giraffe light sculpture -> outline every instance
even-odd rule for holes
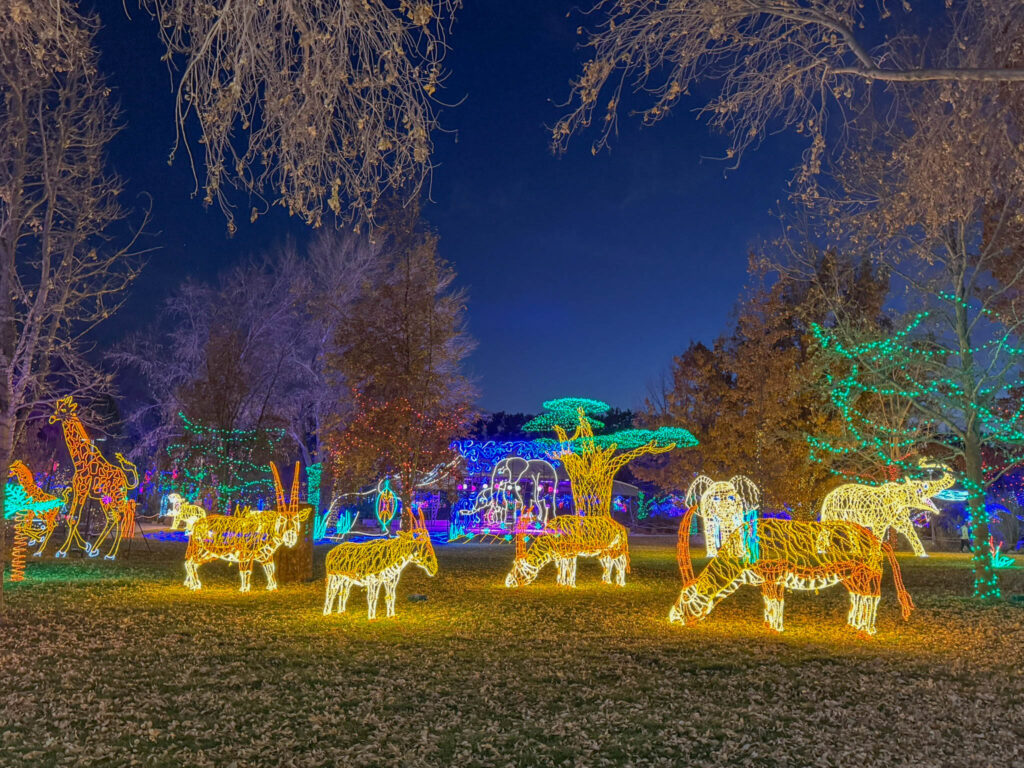
[[[67,515],[68,535],[55,556],[65,558],[72,544],[79,546],[91,557],[97,556],[104,541],[112,535],[114,539],[104,559],[115,559],[124,535],[131,535],[135,524],[135,501],[128,498],[128,491],[138,487],[139,479],[136,467],[119,453],[114,453],[119,466],[114,466],[104,458],[86,432],[77,413],[78,406],[70,396],[57,400],[54,412],[49,419],[50,424],[60,422],[65,440],[74,468],[74,475],[71,485],[73,496]],[[79,531],[80,516],[85,503],[90,499],[99,501],[105,518],[105,524],[94,544],[90,545],[82,537]],[[134,477],[129,484],[128,473]]]

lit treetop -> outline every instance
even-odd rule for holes
[[[571,481],[577,513],[585,515],[610,515],[611,491],[614,477],[621,468],[640,456],[663,453],[678,447],[693,447],[698,443],[690,432],[682,428],[664,427],[655,430],[629,429],[609,434],[594,435],[594,427],[602,428],[604,424],[586,413],[601,415],[608,412],[609,406],[604,402],[582,398],[563,398],[544,402],[544,406],[548,412],[540,415],[523,426],[526,431],[554,430],[558,438],[549,455],[562,463]],[[576,428],[570,437],[568,431],[574,424]]]

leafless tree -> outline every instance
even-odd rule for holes
[[[168,299],[153,328],[129,338],[111,357],[119,367],[142,375],[149,396],[128,414],[136,438],[135,455],[148,458],[180,435],[179,411],[210,426],[226,429],[250,429],[273,426],[284,429],[306,466],[320,460],[321,429],[328,416],[343,415],[350,399],[347,386],[326,368],[327,355],[334,353],[335,331],[361,296],[374,284],[380,265],[379,249],[363,237],[328,229],[314,238],[304,255],[291,245],[262,259],[246,263],[223,274],[216,286],[187,281]]]
[[[127,232],[124,248],[111,244],[128,212],[118,203],[123,181],[106,170],[106,147],[117,131],[117,113],[98,67],[93,41],[97,23],[65,3],[0,0],[0,466],[6,468],[28,423],[49,414],[45,410],[57,397],[67,395],[89,399],[110,389],[111,379],[90,361],[88,333],[116,311],[140,267],[134,236]],[[0,565],[5,547],[0,533]]]
[[[316,227],[327,210],[358,222],[372,220],[374,206],[387,191],[406,188],[416,193],[430,169],[431,134],[437,125],[433,97],[442,82],[447,30],[461,0],[402,0],[394,3],[311,0],[139,0],[157,19],[163,41],[176,83],[177,138],[172,156],[183,144],[195,169],[192,146],[188,139],[190,115],[198,121],[205,166],[205,203],[217,202],[234,230],[233,206],[225,190],[231,186],[261,199],[251,210],[252,219],[264,212],[265,196]]]
[[[935,50],[959,50],[965,47],[984,54],[982,62],[954,65],[927,55],[910,61],[894,55],[906,46],[908,35],[887,35],[892,0],[598,0],[589,14],[599,21],[584,42],[590,54],[573,86],[567,112],[553,128],[554,146],[564,148],[570,137],[591,124],[596,110],[604,119],[593,152],[606,147],[616,130],[618,114],[625,91],[641,92],[653,100],[640,111],[647,124],[665,117],[683,96],[705,82],[719,88],[718,94],[697,110],[713,127],[728,134],[732,143],[726,156],[738,161],[743,150],[758,143],[770,129],[793,128],[812,137],[802,172],[812,178],[820,171],[826,145],[826,125],[833,112],[841,126],[865,105],[863,97],[874,82],[886,86],[890,99],[899,99],[901,85],[935,81],[988,84],[1024,81],[1024,66],[1008,63],[1024,44],[1024,4],[995,0],[948,0],[949,26],[947,40]],[[901,9],[911,27],[911,3],[904,1]],[[876,48],[867,41],[885,38]]]

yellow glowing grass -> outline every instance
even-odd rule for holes
[[[122,765],[134,759],[156,765],[278,764],[369,766],[424,765],[522,766],[660,764],[764,764],[749,754],[774,754],[782,738],[791,766],[819,763],[823,743],[837,754],[866,754],[920,764],[964,765],[963,755],[1012,754],[1016,740],[1011,728],[971,729],[970,724],[1020,700],[1018,671],[1024,664],[1018,629],[1024,610],[1005,604],[980,607],[969,601],[971,573],[967,555],[938,555],[926,561],[900,555],[905,580],[918,608],[907,623],[893,599],[879,605],[879,636],[863,642],[841,624],[848,598],[839,590],[787,595],[786,633],[780,636],[750,621],[762,608],[758,590],[742,590],[715,609],[714,620],[686,628],[668,624],[664,616],[680,590],[672,540],[633,536],[630,543],[632,574],[622,590],[599,583],[600,565],[581,560],[577,590],[567,590],[545,578],[524,591],[502,586],[514,546],[439,545],[437,577],[409,568],[398,586],[399,618],[368,621],[363,611],[323,617],[325,547],[317,549],[317,580],[254,596],[238,593],[236,569],[222,562],[207,565],[201,601],[181,588],[183,543],[154,542],[152,559],[136,541],[129,562],[42,559],[32,580],[9,587],[8,615],[0,646],[0,711],[5,712],[0,765],[50,765],[59,761]],[[1024,571],[1006,571],[1007,593],[1024,588]],[[957,733],[956,739],[934,739],[934,723]],[[882,590],[894,589],[887,572]]]

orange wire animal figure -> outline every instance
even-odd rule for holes
[[[274,555],[282,544],[288,548],[295,547],[302,524],[312,512],[309,505],[298,503],[300,466],[297,461],[292,484],[290,501],[285,505],[284,492],[276,465],[270,463],[276,494],[276,509],[260,511],[241,510],[235,516],[207,515],[194,521],[186,553],[185,568],[186,572],[185,587],[198,591],[202,586],[198,576],[198,569],[202,564],[218,559],[238,564],[241,584],[240,592],[248,592],[251,588],[251,574],[254,561],[260,563],[265,571],[268,591],[276,588]]]
[[[404,569],[410,564],[416,564],[432,577],[438,572],[438,562],[421,512],[408,531],[400,530],[395,537],[362,542],[344,542],[333,548],[326,557],[327,588],[323,613],[330,616],[336,600],[338,613],[345,612],[352,585],[366,587],[369,620],[375,619],[380,589],[384,587],[387,617],[394,617],[397,585]]]
[[[549,520],[546,530],[538,533],[529,547],[524,550],[522,544],[524,530],[521,526],[517,528],[517,556],[505,581],[506,587],[512,588],[526,585],[534,581],[543,567],[552,560],[557,564],[557,584],[575,588],[577,557],[597,557],[603,569],[602,581],[610,585],[614,579],[618,586],[625,586],[625,574],[629,571],[628,530],[609,516],[599,515],[591,516],[561,515]]]
[[[757,521],[757,556],[734,554],[745,550],[742,545],[724,546],[698,577],[694,578],[687,543],[690,518],[696,509],[692,508],[686,514],[685,539],[680,542],[685,574],[683,588],[669,615],[669,621],[689,624],[704,619],[716,604],[744,584],[760,586],[764,602],[764,620],[767,627],[779,632],[783,630],[784,593],[786,589],[814,590],[842,583],[850,594],[849,626],[869,635],[874,634],[884,559],[889,559],[904,620],[908,618],[914,606],[902,583],[900,570],[892,549],[862,526],[844,522],[821,523],[771,519]],[[752,522],[734,532],[732,536],[751,536]],[[818,545],[824,539],[828,544],[822,551]]]
[[[47,508],[41,511],[30,510],[26,511],[16,530],[16,537],[20,535],[26,542],[28,546],[39,545],[33,556],[41,557],[50,538],[57,525],[58,516],[61,508],[67,501],[68,490],[65,490],[63,499],[52,495],[39,488],[30,469],[21,460],[15,460],[9,470],[9,477],[20,486],[29,500],[36,504],[46,504]]]
[[[127,492],[137,487],[139,479],[136,467],[119,453],[114,454],[120,466],[115,467],[105,459],[87,435],[76,412],[78,407],[71,397],[64,397],[57,401],[54,412],[48,420],[52,424],[60,421],[66,444],[74,466],[75,473],[71,484],[73,497],[67,516],[68,535],[55,557],[65,557],[72,543],[78,545],[92,557],[98,556],[100,545],[113,533],[114,540],[105,558],[114,560],[123,537],[132,533],[135,517],[135,501],[128,499]],[[89,545],[82,537],[78,529],[82,508],[89,498],[100,501],[106,522],[95,544]],[[134,478],[129,485],[127,475],[130,471]]]

